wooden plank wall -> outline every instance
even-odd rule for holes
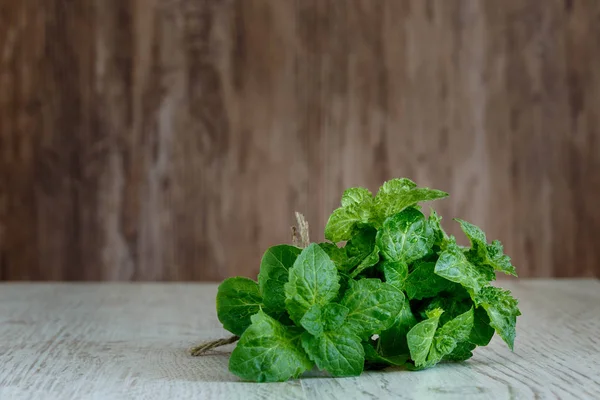
[[[51,0],[0,0],[0,279],[65,280],[218,280],[231,275],[255,276],[265,247],[288,241],[294,210],[306,213],[315,239],[321,239],[325,222],[345,186],[362,185],[374,190],[386,179],[405,175],[424,185],[449,191],[452,197],[436,204],[449,231],[459,233],[450,218],[461,217],[482,226],[491,238],[500,238],[523,276],[600,276],[600,1],[592,0]]]

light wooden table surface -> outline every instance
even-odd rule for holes
[[[194,358],[187,354],[188,347],[200,341],[227,336],[217,320],[214,309],[216,284],[0,284],[0,399],[222,399],[318,399],[453,398],[457,399],[574,398],[600,399],[600,282],[593,280],[521,280],[517,282],[501,282],[501,286],[511,289],[519,300],[523,316],[518,320],[515,353],[510,352],[497,337],[489,347],[477,349],[474,358],[464,363],[439,365],[431,370],[412,372],[395,369],[364,373],[361,377],[338,379],[315,377],[283,383],[259,384],[241,382],[227,370],[230,346],[204,357]]]

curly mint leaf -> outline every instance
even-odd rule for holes
[[[278,312],[285,311],[285,298],[284,285],[288,282],[289,270],[302,250],[298,247],[287,245],[280,245],[269,248],[263,255],[258,276],[258,284],[263,297],[265,306],[271,310]]]
[[[420,313],[421,318],[426,318],[426,313],[437,308],[445,310],[440,319],[440,326],[452,319],[474,307],[474,303],[470,297],[469,293],[459,285],[456,286],[461,290],[454,292],[447,292],[443,293],[438,296],[429,299],[425,306]]]
[[[286,297],[285,304],[291,319],[298,324],[306,312],[314,305],[322,306],[328,303],[336,297],[340,288],[339,277],[336,267],[327,254],[318,245],[313,243],[303,250],[297,258],[293,266],[289,271],[289,280],[284,286],[285,293]]]
[[[444,337],[448,337],[457,342],[461,342],[468,339],[472,329],[473,328],[474,316],[473,308],[472,308],[445,323],[436,332],[435,339],[440,339]]]
[[[375,246],[372,252],[363,259],[357,267],[351,272],[350,276],[353,278],[357,277],[360,274],[367,269],[374,266],[378,263],[380,258],[379,254],[379,250],[377,246]]]
[[[431,262],[417,261],[414,265],[405,282],[404,289],[409,299],[415,299],[420,300],[424,298],[436,296],[443,291],[451,291],[458,285],[455,283],[435,274],[434,271],[436,263]]]
[[[477,304],[480,304],[486,311],[490,320],[490,324],[506,343],[512,351],[514,348],[514,341],[516,334],[516,317],[521,315],[518,305],[518,301],[512,297],[510,291],[501,289],[496,287],[488,286],[481,290],[475,300]]]
[[[439,328],[440,323],[439,318],[441,314],[441,309],[436,309],[430,312],[428,319],[415,326],[408,335],[408,341],[415,366],[419,368],[427,368],[433,366],[442,360],[446,356],[452,354],[460,343],[465,342],[468,338],[473,327],[473,310],[471,307],[468,311],[452,319]],[[465,356],[464,351],[465,346],[461,346],[461,356]],[[415,348],[415,353],[413,357],[412,348]],[[459,354],[455,354],[451,357],[459,357]],[[414,329],[423,324],[419,330]],[[425,349],[428,343],[430,348]],[[414,337],[414,341],[410,342],[412,337]]]
[[[374,208],[371,219],[376,226],[380,226],[386,218],[400,212],[409,207],[414,206],[419,202],[440,199],[448,196],[448,194],[442,191],[426,188],[417,188],[415,183],[407,179],[399,179],[386,182],[380,189],[375,198]]]
[[[378,352],[387,357],[403,355],[407,356],[409,354],[409,350],[407,340],[407,334],[417,323],[417,321],[411,310],[408,299],[405,298],[401,310],[397,316],[393,325],[388,329],[379,333],[378,348]]]
[[[231,372],[245,380],[260,382],[269,382],[284,381],[290,378],[295,378],[305,371],[311,369],[313,365],[303,350],[299,342],[299,338],[302,331],[296,328],[284,326],[260,310],[259,312],[252,317],[252,323],[242,335],[229,360],[229,368]]]
[[[456,244],[453,242],[448,244],[446,250],[441,253],[436,263],[434,273],[450,281],[458,283],[469,290],[472,296],[480,291],[482,287],[486,286],[489,282],[495,279],[495,275],[492,269],[486,266],[475,266],[468,261],[465,255]]]
[[[454,350],[451,353],[444,356],[442,360],[455,361],[464,361],[472,357],[473,355],[472,351],[476,348],[476,345],[467,341],[463,341],[465,342],[458,343]]]
[[[403,262],[398,262],[384,261],[381,265],[384,273],[385,281],[400,290],[404,289],[405,282],[408,277],[408,265]]]
[[[336,267],[340,271],[344,271],[347,265],[347,261],[346,252],[345,248],[340,248],[335,244],[328,242],[319,243],[319,245],[325,252],[334,263]]]
[[[472,263],[486,265],[492,267],[495,271],[500,271],[506,274],[517,276],[515,267],[511,263],[510,257],[504,254],[502,244],[497,240],[492,242],[492,244],[488,244],[485,233],[478,227],[466,221],[456,218],[455,221],[459,222],[463,231],[470,241],[472,246],[471,250],[467,252],[467,257]]]
[[[348,332],[327,331],[318,336],[313,336],[308,333],[302,334],[302,345],[304,349],[309,356],[316,364],[319,369],[328,371],[333,377],[355,376],[359,375],[363,371],[365,359],[364,356],[364,350],[361,344],[360,338],[353,334]]]
[[[372,201],[366,201],[359,204],[351,204],[345,207],[341,207],[335,210],[329,217],[325,230],[325,238],[335,243],[342,241],[351,239],[356,233],[360,227],[360,226],[368,223],[371,213]]]
[[[378,195],[385,194],[392,194],[413,189],[417,187],[417,184],[413,181],[407,178],[394,178],[383,183],[379,190]]]
[[[366,340],[372,335],[380,332],[388,328],[393,324],[396,317],[402,309],[404,302],[404,296],[401,291],[386,283],[382,282],[378,279],[369,279],[365,278],[357,281],[349,281],[349,287],[340,303],[349,309],[345,324],[348,328],[362,339]]]
[[[469,342],[479,346],[487,346],[491,340],[494,334],[495,330],[490,324],[490,320],[488,315],[486,311],[483,307],[477,307],[474,312],[474,324],[473,329],[469,337]]]
[[[496,270],[517,277],[516,268],[512,264],[509,256],[504,254],[503,246],[500,241],[494,240],[491,244],[486,246],[488,264]]]
[[[407,334],[407,341],[411,357],[416,367],[421,367],[426,365],[427,359],[439,322],[440,317],[443,312],[441,309],[435,309],[429,313],[428,319],[422,321],[414,326]]]
[[[355,267],[362,263],[369,256],[373,257],[372,255],[375,250],[376,246],[375,244],[377,231],[370,227],[366,227],[366,228],[359,230],[356,235],[349,240],[344,248],[346,255],[346,260],[344,270],[346,271],[350,271]],[[377,258],[378,256],[378,249],[377,251]]]
[[[430,252],[433,244],[433,231],[421,212],[413,208],[409,208],[386,219],[381,229],[377,232],[376,241],[378,248],[385,259],[389,261],[409,263],[425,256]]]
[[[434,246],[438,247],[442,250],[444,250],[447,242],[449,238],[447,234],[444,230],[441,224],[442,217],[438,215],[436,211],[432,207],[430,210],[430,215],[428,219],[428,222],[431,227],[433,231],[434,241],[433,240]]]
[[[473,308],[449,321],[436,331],[432,347],[427,358],[427,364],[431,367],[440,361],[446,356],[453,353],[459,343],[465,342],[469,336],[473,327]]]
[[[324,322],[324,330],[329,331],[333,331],[339,329],[343,324],[349,312],[348,308],[340,304],[334,303],[329,303],[322,308],[322,319]]]
[[[242,277],[233,277],[225,280],[219,285],[216,300],[217,315],[224,328],[236,335],[241,335],[251,323],[251,316],[257,313],[260,309],[263,303],[258,284],[254,281],[248,278]]]
[[[368,189],[360,187],[350,188],[344,191],[341,199],[341,203],[342,207],[345,207],[353,205],[357,205],[362,203],[366,201],[372,201],[373,197],[372,193]]]
[[[315,305],[313,306],[305,313],[300,322],[302,326],[312,335],[317,336],[321,334],[325,331],[332,331],[341,327],[349,311],[346,307],[336,303],[329,303],[322,307]]]
[[[323,333],[324,329],[324,323],[322,319],[322,311],[320,306],[315,304],[304,314],[300,321],[301,326],[308,332],[312,335],[319,335]]]

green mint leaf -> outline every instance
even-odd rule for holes
[[[263,303],[258,284],[254,281],[248,278],[242,277],[235,277],[224,280],[219,286],[216,299],[217,316],[224,328],[236,335],[241,335],[251,323],[251,316],[257,313],[260,309]]]
[[[312,363],[303,350],[299,342],[301,330],[284,326],[260,310],[259,312],[252,317],[252,323],[242,335],[229,360],[229,368],[231,372],[245,380],[260,382],[269,382],[284,381],[290,378],[296,378],[302,373],[312,368]]]
[[[324,330],[329,331],[333,331],[339,329],[343,324],[349,312],[348,308],[340,304],[334,303],[329,303],[323,307],[322,312],[322,319],[324,322]]]
[[[474,324],[473,329],[469,337],[469,342],[479,346],[487,346],[491,340],[494,334],[495,330],[490,324],[490,320],[487,313],[483,307],[477,307],[474,312]]]
[[[434,245],[439,247],[440,249],[444,250],[447,242],[449,238],[447,234],[444,230],[441,224],[442,217],[437,214],[436,211],[431,208],[430,211],[430,215],[428,219],[428,222],[431,227],[433,231],[434,241]]]
[[[322,306],[328,303],[336,297],[340,288],[339,277],[336,267],[325,252],[319,245],[313,243],[303,250],[297,258],[293,266],[289,271],[289,280],[284,286],[286,298],[285,303],[289,314],[292,320],[299,324],[305,313],[314,305]]]
[[[298,247],[286,245],[278,245],[270,248],[265,252],[262,258],[258,278],[259,287],[263,297],[265,306],[269,309],[275,311],[285,311],[285,298],[284,285],[288,282],[289,270],[302,250]]]
[[[402,262],[398,262],[384,261],[382,264],[382,268],[384,273],[385,281],[395,287],[399,289],[404,289],[405,282],[408,277],[408,267],[406,263]]]
[[[318,336],[313,336],[308,333],[302,334],[302,346],[311,359],[315,362],[319,369],[325,370],[335,377],[354,376],[360,375],[363,370],[365,361],[364,354],[364,350],[361,344],[360,338],[351,333],[345,332],[327,331]]]
[[[350,188],[345,191],[342,196],[341,203],[342,207],[346,207],[352,205],[357,205],[362,203],[366,201],[372,201],[373,197],[372,193],[368,189],[360,187]]]
[[[472,263],[477,264],[487,265],[491,267],[496,271],[500,271],[506,274],[517,276],[515,267],[511,263],[510,257],[504,254],[502,244],[497,240],[492,242],[492,244],[488,244],[485,233],[478,227],[468,222],[457,218],[456,220],[461,226],[461,228],[470,241],[472,246],[471,250],[467,253],[467,257]]]
[[[413,181],[407,178],[396,178],[387,181],[383,183],[379,190],[378,195],[385,194],[392,194],[410,190],[416,188],[417,184]]]
[[[479,292],[481,288],[485,286],[491,281],[495,279],[495,274],[491,268],[484,266],[475,266],[468,261],[465,255],[455,243],[449,243],[445,251],[441,253],[435,266],[434,273],[446,279],[460,284],[464,287],[470,290],[471,294]]]
[[[385,366],[403,366],[408,359],[408,354],[404,354],[395,356],[385,356],[380,354],[371,343],[367,342],[362,343],[365,355],[365,360],[368,362]]]
[[[359,204],[351,204],[345,207],[341,207],[335,210],[329,217],[325,230],[325,238],[335,243],[342,241],[351,239],[356,233],[360,227],[360,226],[368,223],[371,213],[372,201],[366,201]]]
[[[315,304],[304,314],[300,321],[301,326],[308,332],[312,335],[316,336],[322,334],[324,330],[324,322],[322,319],[322,311],[320,306]]]
[[[317,336],[321,334],[325,331],[333,331],[341,327],[343,324],[349,311],[346,307],[336,303],[330,303],[321,307],[317,305],[312,306],[303,316],[300,322],[302,326],[312,335]]]
[[[386,182],[380,189],[375,199],[374,209],[371,219],[376,226],[380,226],[386,218],[398,213],[409,207],[415,206],[418,202],[440,199],[448,196],[448,194],[442,191],[426,188],[417,188],[413,181],[406,179],[401,180],[394,180]]]
[[[328,242],[319,243],[319,245],[325,252],[334,263],[336,267],[340,271],[344,271],[347,265],[347,261],[346,252],[345,248],[340,248],[335,244]]]
[[[424,298],[436,296],[443,291],[452,291],[457,285],[457,284],[434,273],[436,264],[432,262],[419,261],[414,264],[412,272],[409,273],[404,285],[404,289],[409,299],[415,299],[420,300]]]
[[[381,354],[385,356],[406,356],[409,354],[409,350],[407,340],[407,334],[417,323],[417,321],[411,310],[408,299],[405,298],[402,308],[397,316],[393,325],[388,329],[379,333],[378,349]]]
[[[402,309],[404,302],[404,296],[401,291],[386,283],[382,282],[378,279],[365,279],[367,278],[356,281],[349,281],[349,287],[340,303],[349,309],[345,324],[351,331],[355,333],[362,339],[366,340],[372,335],[387,329],[394,323],[395,319]]]
[[[436,309],[429,312],[428,319],[416,325],[408,334],[408,342],[412,358],[416,367],[421,368],[427,368],[433,366],[442,360],[446,356],[453,353],[459,343],[465,342],[468,338],[473,327],[473,310],[471,307],[468,311],[449,321],[439,328],[440,322],[441,309]],[[456,353],[453,357],[457,357]]]
[[[490,320],[490,324],[506,343],[512,351],[514,347],[514,341],[516,334],[516,317],[521,315],[518,305],[518,301],[512,297],[510,291],[490,286],[481,289],[475,300],[477,304],[480,304],[486,311]]]
[[[432,229],[421,212],[413,208],[409,208],[386,219],[382,227],[378,232],[376,238],[376,242],[381,253],[386,260],[396,262],[403,262],[408,264],[427,255],[431,250],[434,238]]]
[[[370,254],[365,257],[355,269],[351,272],[350,276],[353,278],[357,277],[360,274],[367,269],[374,266],[378,263],[380,258],[379,255],[379,250],[377,246],[375,246]]]
[[[377,231],[371,227],[367,227],[362,229],[348,241],[344,249],[346,253],[346,262],[344,268],[345,271],[349,271],[360,264],[374,252],[376,246],[375,244]]]
[[[436,309],[429,313],[429,318],[416,324],[407,334],[407,341],[411,357],[416,367],[421,367],[427,365],[427,359],[439,322],[440,317],[443,312],[441,309]]]
[[[492,266],[496,271],[500,271],[506,274],[512,275],[516,277],[517,275],[515,267],[512,265],[511,260],[509,256],[504,254],[503,246],[500,241],[494,240],[491,244],[486,246],[487,254],[488,265]]]
[[[468,339],[473,327],[474,319],[474,315],[473,308],[471,308],[463,314],[461,314],[442,325],[436,333],[436,338],[442,338],[445,336],[450,337],[458,343]]]
[[[472,357],[473,355],[472,351],[476,348],[476,345],[467,341],[463,341],[465,342],[458,343],[452,352],[444,356],[442,360],[455,361],[464,361]]]
[[[429,366],[433,366],[455,350],[458,344],[467,340],[473,327],[473,308],[449,321],[436,331],[432,347],[427,358],[427,363]]]

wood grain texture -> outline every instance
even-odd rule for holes
[[[600,276],[600,207],[600,2],[595,0],[301,0],[0,0],[0,279],[33,280],[217,280],[234,275],[256,276],[262,252],[269,246],[289,241],[295,209],[307,215],[314,240],[321,239],[326,220],[346,186],[361,185],[374,190],[386,179],[402,175],[452,194],[437,206],[452,234],[460,233],[451,218],[460,217],[482,226],[490,238],[500,238],[523,276]]]
[[[597,333],[600,328],[600,283],[595,280],[522,280],[503,283],[519,300],[523,315],[518,319],[515,352],[511,352],[497,336],[488,347],[477,349],[473,358],[467,362],[442,364],[425,371],[411,372],[394,369],[367,373],[355,378],[334,379],[321,376],[314,372],[300,380],[274,384],[243,383],[226,369],[231,345],[202,357],[188,356],[187,348],[197,342],[229,335],[220,326],[214,311],[215,284],[0,284],[0,398],[23,399],[162,399],[166,398],[191,399],[372,399],[425,398],[448,399],[580,399],[600,398],[600,344]]]

